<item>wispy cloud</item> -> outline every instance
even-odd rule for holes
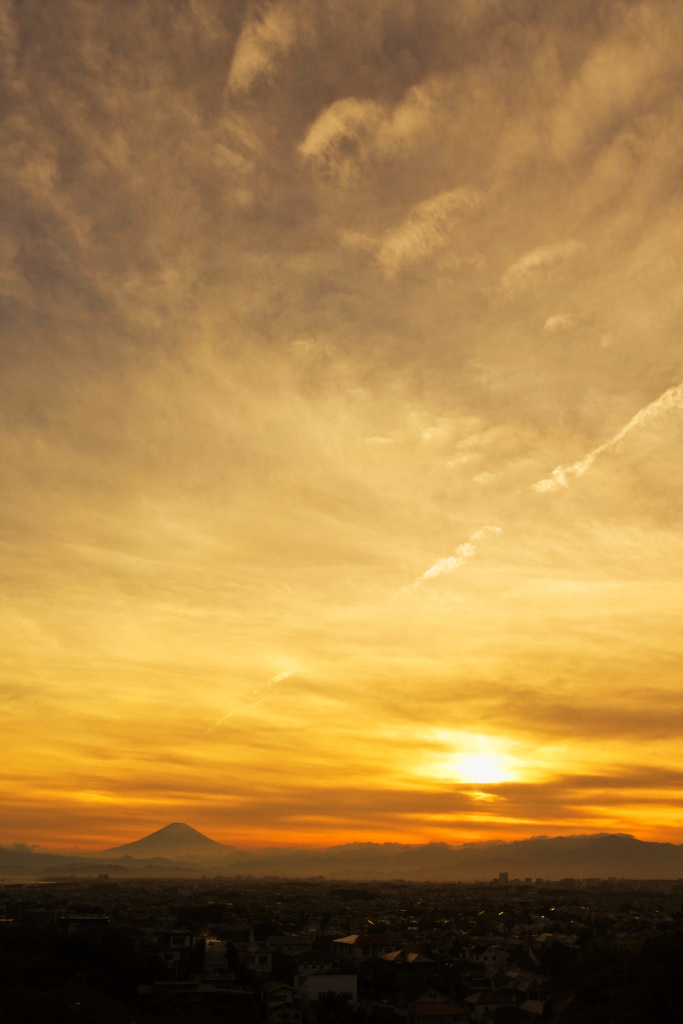
[[[272,4],[261,17],[251,17],[246,21],[236,46],[228,78],[228,87],[234,92],[243,92],[249,89],[257,78],[271,73],[278,60],[294,47],[298,32],[297,22],[291,5],[286,2]]]
[[[377,250],[377,261],[387,277],[392,277],[404,266],[420,261],[448,243],[455,225],[461,220],[478,212],[483,207],[483,193],[476,189],[468,187],[462,187],[440,193],[417,204],[401,224],[384,235]]]
[[[580,460],[570,465],[556,467],[549,478],[545,478],[532,485],[532,489],[541,493],[553,492],[567,486],[571,477],[577,478],[583,476],[593,464],[599,455],[615,446],[635,428],[670,410],[683,407],[683,382],[667,390],[654,401],[637,412],[627,424],[608,440],[594,449]]]
[[[299,153],[318,170],[338,183],[348,183],[365,164],[375,158],[392,160],[413,146],[430,125],[434,100],[429,82],[410,88],[402,100],[393,108],[377,100],[348,96],[337,99],[322,111],[310,126],[303,141],[298,148]]]
[[[570,314],[564,313],[558,313],[547,318],[544,324],[544,331],[553,334],[566,333],[574,329],[576,325],[576,318]]]
[[[418,586],[425,580],[430,580],[444,574],[449,573],[459,568],[475,555],[477,551],[476,542],[488,533],[500,534],[502,531],[500,527],[490,525],[486,525],[469,537],[466,542],[458,546],[455,555],[440,559],[430,568],[415,580],[414,587]]]
[[[570,239],[564,242],[539,247],[532,250],[508,267],[501,280],[501,287],[505,295],[510,298],[523,291],[532,284],[540,272],[563,262],[573,256],[581,249],[581,245],[578,241]]]
[[[427,259],[457,240],[458,226],[481,210],[484,204],[484,195],[480,190],[469,187],[459,187],[452,190],[444,191],[416,204],[401,223],[376,237],[362,232],[345,230],[340,233],[341,242],[348,249],[372,252],[382,272],[387,279],[392,279],[403,269]]]
[[[316,168],[339,183],[344,183],[352,179],[367,155],[367,151],[385,115],[384,107],[372,100],[360,99],[352,96],[337,100],[324,110],[310,127],[298,151],[304,159],[313,163]]]
[[[229,711],[219,719],[201,736],[190,744],[188,749],[205,740],[211,736],[221,725],[231,717],[238,713],[240,709],[256,704],[265,699],[272,687],[289,678],[295,674],[295,670],[286,670],[275,675],[266,681],[261,688],[254,689],[251,696]]]

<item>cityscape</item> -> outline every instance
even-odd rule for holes
[[[7,1024],[51,1021],[84,1024],[138,1024],[193,1022],[236,1024],[335,1024],[341,1022],[520,1024],[527,1022],[676,1021],[680,1018],[680,960],[683,949],[683,881],[512,879],[503,871],[496,879],[474,883],[369,882],[251,877],[114,881],[110,876],[0,885],[0,942],[2,969],[0,1011]]]
[[[7,880],[8,861],[0,878],[0,1011],[7,1024],[50,1021],[79,1024],[192,1024],[335,1024],[344,1022],[425,1024],[434,1019],[450,1024],[526,1024],[532,1022],[656,1021],[665,1024],[680,1019],[680,958],[683,951],[683,879],[608,877],[520,878],[503,869],[495,877],[476,881],[411,881],[400,878],[363,880],[316,876],[293,878],[267,874],[211,874],[214,842],[189,826],[176,823],[93,860],[93,874],[77,876],[82,862],[43,863],[42,868],[58,872],[35,880]]]

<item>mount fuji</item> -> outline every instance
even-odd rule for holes
[[[99,852],[98,856],[130,857],[144,859],[163,857],[169,859],[187,858],[203,860],[210,857],[224,856],[230,852],[232,848],[209,838],[186,823],[172,823],[141,839]]]

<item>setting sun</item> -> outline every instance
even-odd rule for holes
[[[494,754],[475,753],[471,754],[461,755],[454,760],[454,772],[466,783],[492,784],[504,782],[510,780],[510,773],[504,759]]]
[[[444,783],[460,783],[466,785],[491,785],[520,780],[520,766],[518,745],[501,736],[485,735],[444,730],[436,730],[425,735],[425,742],[430,748],[438,747],[442,752],[437,758],[426,757],[417,773],[420,777],[432,779],[440,785]],[[518,749],[517,757],[512,755],[511,749]]]

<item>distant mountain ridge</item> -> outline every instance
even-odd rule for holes
[[[558,881],[571,878],[683,879],[683,845],[640,841],[631,835],[605,833],[549,837],[539,836],[521,840],[469,843],[456,846],[441,842],[414,844],[357,842],[321,849],[299,848],[240,849],[214,841],[187,824],[175,822],[135,841],[100,852],[53,854],[18,844],[11,848],[0,848],[0,878],[86,876],[104,874],[114,877],[198,877],[202,875],[306,877],[357,880],[404,879],[408,881],[491,881],[506,871],[510,879],[540,878]]]

